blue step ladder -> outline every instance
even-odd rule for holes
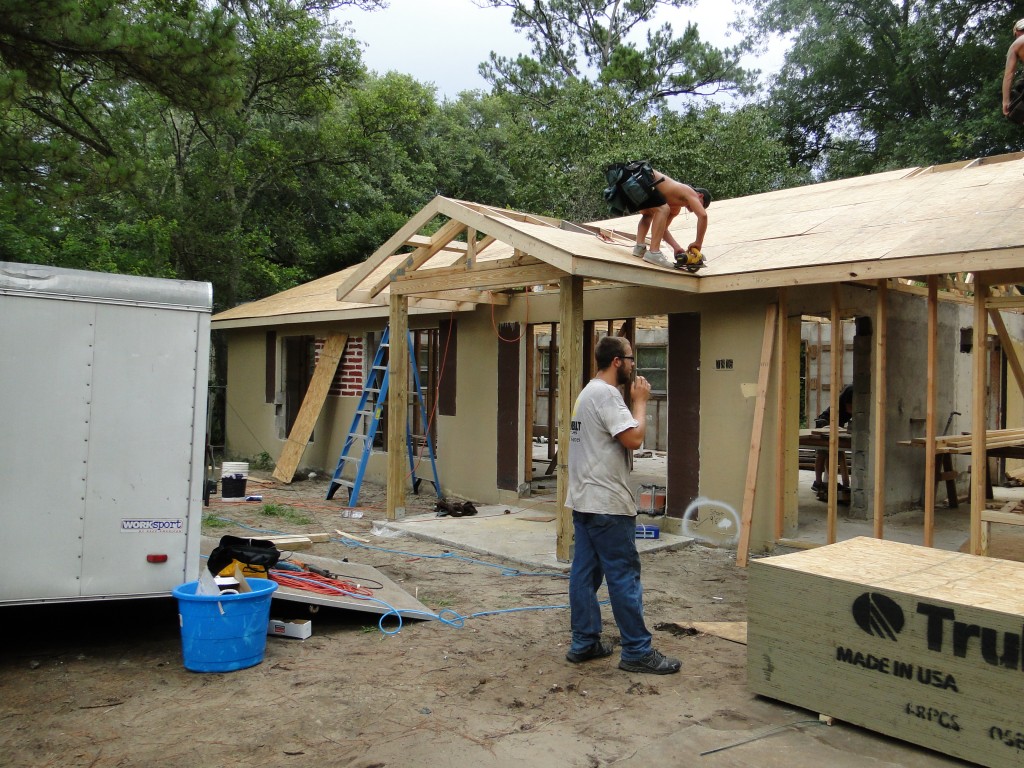
[[[347,436],[325,498],[331,500],[339,488],[344,486],[350,489],[348,507],[356,507],[361,487],[385,405],[389,387],[389,367],[387,363],[390,347],[390,327],[386,326],[369,372]],[[418,366],[411,332],[407,332],[407,342],[412,370],[416,403],[420,409],[421,423],[428,426],[423,395],[420,383]],[[424,478],[416,476],[416,466],[411,428],[407,422],[407,434],[406,445],[408,454],[413,493],[419,494],[419,485]],[[426,428],[425,442],[432,472],[432,481],[437,496],[442,499],[432,440]],[[350,481],[343,478],[343,473],[348,463],[357,463],[354,480]],[[358,456],[352,454],[356,445],[361,442],[362,448]]]

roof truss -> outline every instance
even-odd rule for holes
[[[579,270],[579,259],[572,252],[516,227],[515,223],[595,237],[604,243],[631,247],[635,237],[619,231],[441,197],[436,197],[355,270],[337,289],[337,299],[385,305],[389,302],[384,292],[407,296],[410,300],[428,306],[468,309],[479,303],[508,304],[508,296],[498,292],[554,282]],[[665,273],[651,273],[648,268],[638,265],[593,264],[593,280],[646,284],[663,284]],[[448,219],[430,235],[420,232],[440,216]],[[681,275],[669,275],[669,279],[693,280]],[[513,255],[504,255],[510,246]]]

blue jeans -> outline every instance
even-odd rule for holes
[[[607,582],[612,612],[620,633],[622,660],[636,660],[650,653],[652,636],[644,624],[640,561],[635,542],[636,520],[632,515],[611,515],[574,512],[575,550],[570,571],[569,597],[571,613],[572,640],[570,652],[581,653],[599,640],[602,627],[601,612],[596,593],[604,578]]]

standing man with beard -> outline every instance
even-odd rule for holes
[[[582,390],[575,403],[571,422],[566,506],[573,510],[575,549],[571,567],[569,591],[572,639],[566,659],[575,664],[612,655],[613,645],[601,639],[601,609],[596,595],[602,579],[606,579],[612,612],[621,637],[620,670],[667,675],[680,671],[681,661],[663,655],[652,647],[652,635],[644,624],[640,561],[636,546],[636,510],[629,484],[628,451],[638,449],[644,441],[650,384],[642,375],[633,380],[635,362],[630,343],[622,337],[604,336],[595,347],[598,374]],[[631,386],[632,413],[626,406],[618,386]]]

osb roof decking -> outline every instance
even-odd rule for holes
[[[319,321],[381,315],[393,289],[411,297],[410,312],[473,308],[477,303],[508,303],[501,290],[556,281],[567,274],[590,280],[707,293],[802,284],[998,271],[1007,283],[1024,281],[1024,153],[927,168],[908,169],[714,202],[709,211],[710,222],[703,251],[708,264],[697,276],[648,264],[630,255],[637,215],[581,225],[439,197],[434,199],[364,263],[273,296],[220,313],[213,318],[214,327],[224,328],[280,322]],[[671,232],[684,245],[695,237],[695,217],[685,212],[675,219]],[[422,234],[428,224],[436,231]]]

